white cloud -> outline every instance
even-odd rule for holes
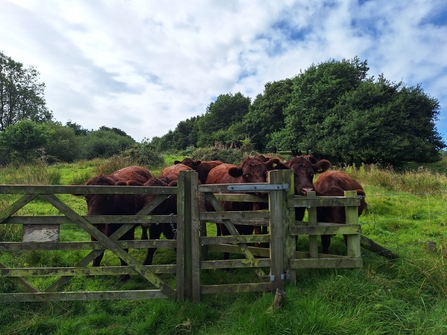
[[[441,0],[399,1],[231,1],[205,0],[183,1],[135,1],[131,0],[50,2],[26,0],[0,1],[0,50],[17,61],[36,67],[47,87],[45,93],[48,107],[54,112],[55,118],[63,123],[69,119],[91,130],[104,126],[120,128],[137,140],[163,135],[174,128],[182,120],[205,113],[207,105],[220,94],[240,92],[253,98],[262,91],[267,82],[293,77],[310,66],[330,59],[353,58],[367,59],[371,75],[383,74],[389,80],[402,81],[407,85],[421,84],[425,91],[439,100],[442,106],[447,105],[447,98],[445,86],[447,73],[447,22],[438,13],[447,13],[446,4]],[[447,111],[444,107],[437,130],[443,135],[447,135]]]

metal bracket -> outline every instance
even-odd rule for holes
[[[286,184],[258,184],[236,185],[230,185],[227,187],[228,191],[233,191],[254,192],[275,191],[288,191],[289,189],[289,184],[285,183]]]

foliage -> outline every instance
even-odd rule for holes
[[[240,92],[234,95],[230,94],[220,95],[215,102],[210,103],[205,114],[198,120],[198,136],[197,147],[205,147],[213,145],[214,141],[218,140],[215,136],[219,134],[218,131],[223,132],[228,129],[231,125],[242,121],[245,114],[247,114],[250,103],[250,97],[244,97]],[[233,141],[239,140],[238,138],[232,138]],[[242,133],[240,139],[245,137]]]
[[[58,122],[48,122],[44,124],[50,131],[51,133],[50,139],[45,146],[46,161],[49,163],[53,163],[61,161],[66,162],[72,162],[81,158],[81,141],[82,137],[76,135],[75,131],[72,127],[63,126]]]
[[[282,149],[288,149],[296,152],[310,152],[330,158],[333,162],[360,163],[376,163],[398,165],[408,161],[426,162],[439,160],[439,150],[446,146],[435,129],[434,123],[439,113],[439,104],[437,100],[426,95],[419,86],[406,88],[402,83],[393,83],[385,79],[382,74],[377,80],[367,77],[367,61],[361,62],[357,57],[351,60],[331,61],[312,66],[293,79],[293,90],[290,104],[285,110],[285,127],[273,134],[271,143]]]
[[[8,126],[4,131],[0,133],[0,152],[2,156],[1,163],[6,164],[13,162],[21,162],[28,163],[40,157],[44,156],[44,149],[49,141],[53,131],[49,129],[43,124],[37,124],[29,120],[23,120],[19,122]]]
[[[152,168],[157,168],[165,164],[163,157],[159,154],[150,149],[150,147],[147,141],[142,141],[141,143],[137,143],[132,147],[121,152],[119,156],[123,158],[130,163],[128,165],[135,165],[146,166]]]
[[[9,126],[17,123],[22,120],[30,120],[36,122],[48,121],[52,119],[52,113],[47,109],[44,97],[45,84],[39,82],[39,72],[33,67],[26,68],[20,63],[7,56],[0,52],[0,131],[4,131]]]
[[[246,130],[247,135],[255,145],[256,150],[263,152],[276,148],[272,145],[268,146],[271,139],[271,134],[279,130],[284,127],[284,109],[290,104],[293,85],[292,79],[286,79],[275,82],[265,84],[264,94],[259,94],[250,106],[249,111],[243,118],[243,124]]]
[[[120,135],[113,131],[107,130],[96,130],[89,133],[83,138],[82,145],[82,158],[86,159],[101,158],[106,158],[118,154],[123,151],[127,149],[132,147],[135,143],[133,139],[127,136]]]

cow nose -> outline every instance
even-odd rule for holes
[[[315,189],[311,188],[307,187],[308,188],[303,188],[302,187],[301,192],[303,195],[307,195],[307,193],[312,191]]]

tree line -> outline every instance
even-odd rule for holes
[[[360,61],[358,57],[348,60],[332,60],[311,66],[294,77],[265,84],[264,91],[253,100],[240,93],[229,93],[221,95],[207,106],[205,113],[179,122],[175,128],[163,136],[137,143],[122,130],[104,126],[97,130],[88,130],[70,120],[65,125],[53,120],[52,112],[46,108],[44,96],[44,84],[39,82],[37,69],[27,68],[0,52],[0,165],[19,160],[27,161],[41,157],[70,162],[75,160],[108,157],[127,150],[160,152],[181,151],[191,153],[198,148],[220,147],[229,148],[252,147],[257,153],[274,153],[286,151],[292,154],[312,153],[319,158],[327,158],[336,163],[359,164],[381,163],[397,166],[406,162],[431,162],[439,160],[441,150],[446,146],[435,126],[440,110],[439,101],[425,93],[419,85],[411,86],[389,81],[382,74],[377,78],[368,75],[367,61]]]

